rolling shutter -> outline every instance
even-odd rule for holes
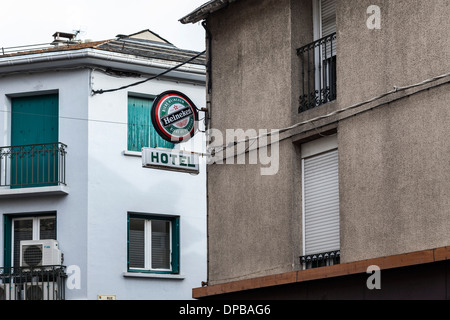
[[[321,3],[321,26],[322,34],[321,36],[323,37],[336,33],[337,28],[336,27],[336,0],[322,0]]]
[[[338,162],[338,151],[335,150],[304,159],[303,166],[303,178],[304,183],[303,187],[304,203],[304,237],[305,255],[322,253],[340,250],[339,195]]]
[[[321,12],[320,16],[321,20],[321,38],[329,36],[337,32],[336,21],[336,0],[321,0]],[[334,37],[333,39],[329,38],[326,43],[326,45],[322,47],[322,56],[324,61],[328,60],[336,55],[336,40]]]
[[[129,221],[129,268],[138,268],[142,269],[145,268],[145,220],[139,219],[130,218]]]
[[[170,244],[170,221],[163,221],[155,220],[151,222],[152,224],[151,245],[152,259],[151,257],[152,264],[151,269],[170,269],[170,255],[171,251]]]

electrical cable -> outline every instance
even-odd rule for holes
[[[237,145],[237,144],[251,141],[266,137],[278,131],[279,134],[287,132],[306,124],[313,124],[313,127],[317,129],[313,122],[325,119],[370,103],[378,100],[390,95],[410,89],[422,86],[442,79],[450,76],[450,73],[446,73],[439,76],[433,77],[415,84],[401,87],[394,86],[393,89],[383,94],[377,96],[365,101],[349,106],[315,118],[300,122],[288,127],[274,130],[270,134],[269,132],[253,137],[233,142],[225,145],[208,147],[208,150],[214,150],[214,153],[220,153],[226,149]],[[89,119],[64,116],[59,115],[58,118],[63,119],[81,121],[87,121],[123,125],[128,125],[129,123],[125,122],[94,119]],[[184,64],[188,63],[205,52],[203,52],[196,56],[195,56],[183,63]],[[117,91],[123,89],[124,87],[102,91],[103,92]],[[421,91],[429,89],[434,87],[430,87],[407,95],[408,96],[415,94]],[[7,113],[13,113],[9,110],[4,110],[0,109],[0,112]],[[145,80],[142,82],[148,81],[161,75],[161,74]],[[450,80],[444,83],[436,85],[437,86],[450,83]],[[182,65],[182,64],[168,70],[167,71],[174,69]],[[40,115],[36,114],[36,116],[44,116],[44,115]],[[138,84],[132,84],[126,87]],[[201,131],[203,133],[209,130]],[[386,104],[384,102],[380,105]],[[273,144],[271,142],[267,145]],[[52,117],[51,115],[45,115]],[[300,134],[299,132],[294,134]],[[292,136],[292,133],[288,138]],[[32,114],[26,113],[28,115]]]
[[[201,52],[187,60],[171,68],[164,71],[157,75],[151,77],[144,80],[127,85],[118,88],[112,89],[102,90],[104,89],[96,90],[92,90],[92,95],[118,91],[121,90],[126,89],[130,87],[139,85],[144,83],[158,78],[181,67],[186,64],[194,60],[200,56],[204,54],[205,54],[206,50],[202,52]]]
[[[394,90],[388,92],[363,102],[361,102],[351,106],[337,110],[326,115],[321,116],[295,124],[289,127],[284,128],[271,131],[278,131],[279,133],[283,133],[291,130],[303,125],[315,122],[332,116],[355,108],[374,101],[391,94],[395,93],[416,87],[450,76],[450,73],[447,73],[440,76],[429,79],[413,85],[402,87],[398,87],[394,86]],[[128,125],[128,122],[115,121],[96,119],[91,119],[74,117],[64,116],[59,115],[59,116],[36,114],[18,112],[14,112],[14,113],[45,117],[57,117],[61,119],[75,120],[80,121],[88,121],[106,123],[124,125]],[[233,146],[237,144],[237,143],[246,142],[250,140],[254,140],[270,135],[270,133],[262,134],[262,135],[234,142],[227,145],[222,145],[224,148]],[[0,109],[0,112],[12,114],[13,112],[9,110]],[[204,120],[206,118],[203,118],[198,121]],[[218,146],[214,148],[218,148]]]
[[[377,96],[365,101],[351,105],[324,115],[300,122],[288,127],[274,130],[270,133],[265,133],[258,136],[232,142],[221,146],[209,147],[208,150],[214,149],[215,153],[224,151],[224,150],[235,146],[240,143],[244,143],[248,142],[252,140],[257,140],[264,137],[268,136],[274,132],[278,132],[278,134],[286,132],[307,124],[313,124],[317,121],[329,118],[336,115],[356,108],[365,105],[383,98],[390,95],[427,84],[450,76],[450,73],[446,73],[435,77],[433,77],[415,84],[410,85],[401,87],[394,86],[392,90]],[[218,151],[217,148],[222,149]]]

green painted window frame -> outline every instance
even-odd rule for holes
[[[9,268],[13,266],[13,259],[12,254],[13,250],[13,220],[16,219],[27,219],[27,218],[31,219],[47,217],[55,217],[55,238],[57,238],[57,216],[56,212],[41,212],[43,213],[27,214],[7,214],[3,215],[3,240],[4,245],[3,250],[4,254],[3,257],[3,265],[5,268]]]
[[[141,152],[143,147],[157,148],[174,149],[175,144],[167,141],[160,137],[153,125],[151,119],[151,110],[155,97],[140,97],[129,95],[128,100],[127,115],[128,113],[127,132],[127,150],[130,151]]]
[[[140,273],[157,274],[180,274],[180,216],[164,215],[153,214],[143,213],[128,213],[127,222],[127,271],[130,272]],[[130,267],[130,219],[141,219],[145,221],[166,221],[171,222],[171,251],[170,255],[171,261],[171,270],[165,270],[133,268]]]

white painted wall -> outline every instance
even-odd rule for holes
[[[141,158],[123,155],[127,145],[127,98],[129,93],[156,95],[166,90],[178,90],[188,95],[199,108],[204,107],[205,86],[171,81],[156,80],[125,90],[91,96],[90,83],[94,89],[108,89],[135,82],[136,78],[118,78],[88,69],[13,75],[0,79],[0,144],[8,147],[10,139],[10,94],[37,93],[52,90],[58,90],[60,112],[59,141],[68,145],[66,171],[69,196],[52,196],[15,199],[0,199],[0,214],[18,214],[51,211],[57,211],[57,236],[65,258],[65,265],[75,265],[80,267],[81,289],[66,290],[66,299],[96,299],[99,294],[116,295],[117,299],[191,299],[192,287],[198,287],[206,277],[206,159],[201,157],[200,175],[195,175],[142,168]],[[135,278],[123,277],[127,267],[127,212],[143,212],[151,214],[167,214],[180,216],[180,264],[182,280],[170,276],[166,279],[152,278]],[[188,150],[204,152],[204,134],[198,134],[193,141],[177,147]],[[0,237],[0,245],[3,249],[3,237]],[[3,235],[3,224],[0,224],[0,231]],[[3,262],[3,250],[0,255]]]
[[[93,299],[100,294],[114,294],[119,299],[191,299],[192,287],[198,287],[206,278],[206,159],[202,159],[199,175],[142,168],[142,158],[123,155],[127,147],[127,117],[128,97],[130,93],[138,94],[157,95],[169,89],[181,91],[191,98],[198,108],[204,107],[205,91],[204,86],[179,83],[171,81],[155,80],[126,90],[92,96],[89,101],[89,119],[106,119],[109,123],[90,121],[89,126],[89,178],[88,182],[89,198],[88,202],[89,272],[89,283],[88,298]],[[127,266],[127,212],[176,215],[180,217],[180,274],[185,277],[182,281],[169,275],[167,279],[149,278],[131,278],[123,276]],[[113,78],[95,71],[92,75],[95,89],[116,88],[136,81],[136,79]],[[176,147],[203,153],[204,134],[197,134],[193,141]]]
[[[10,95],[35,94],[57,90],[59,95],[59,141],[68,145],[66,161],[66,176],[70,192],[69,196],[43,196],[12,199],[0,199],[0,213],[3,219],[3,214],[30,214],[42,212],[56,212],[57,218],[57,236],[60,246],[65,256],[64,265],[76,265],[80,267],[81,273],[81,288],[77,290],[67,291],[67,297],[73,299],[84,299],[87,295],[87,254],[88,250],[87,237],[88,233],[87,218],[87,184],[88,162],[87,158],[88,144],[88,122],[84,120],[88,118],[87,106],[89,94],[88,86],[89,74],[88,70],[73,70],[75,71],[53,72],[34,74],[21,74],[0,78],[0,92],[1,110],[0,114],[1,132],[1,146],[10,146],[10,122],[11,100]],[[0,247],[4,248],[2,235],[0,239]],[[1,234],[3,235],[3,222],[0,226]],[[0,261],[4,262],[2,249]]]

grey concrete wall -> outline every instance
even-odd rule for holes
[[[211,127],[222,131],[224,135],[226,129],[276,129],[291,125],[293,109],[297,109],[297,94],[292,92],[291,81],[299,76],[292,64],[297,58],[295,49],[300,46],[303,39],[312,39],[312,32],[310,14],[310,1],[266,0],[246,0],[236,2],[214,15],[208,20],[212,38],[212,92]],[[282,272],[298,269],[300,251],[299,234],[301,217],[296,208],[297,190],[291,188],[298,176],[292,173],[300,170],[300,162],[295,160],[298,152],[287,139],[280,146],[281,157],[278,175],[261,177],[259,165],[213,165],[208,167],[209,280],[211,284]],[[302,34],[290,32],[294,28],[302,28]],[[301,9],[300,3],[304,3],[308,11]]]
[[[213,86],[212,126],[217,129],[274,127],[286,125],[290,120],[290,115],[285,106],[290,103],[290,80],[289,76],[291,71],[290,32],[289,20],[290,16],[289,1],[281,0],[276,1],[270,0],[245,0],[234,3],[216,14],[209,20],[212,34],[212,76]]]
[[[328,130],[338,130],[340,165],[342,263],[449,245],[450,213],[448,209],[450,143],[446,143],[445,132],[450,119],[448,86],[442,86],[360,113],[374,105],[365,105],[352,111],[355,116],[344,113],[298,128],[294,137],[280,142],[280,171],[275,177],[260,177],[258,166],[214,165],[208,167],[209,281],[213,284],[299,269],[298,258],[301,254],[301,178],[299,145]],[[301,114],[297,114],[300,78],[299,59],[294,50],[312,41],[312,9],[310,0],[241,0],[210,16],[208,20],[212,36],[212,92],[211,127],[222,130],[234,128],[281,128],[350,106],[391,90],[396,86],[409,85],[450,71],[450,41],[448,37],[450,5],[446,0],[427,2],[418,0],[378,1],[381,11],[381,30],[367,29],[367,8],[374,3],[367,0],[337,0],[337,61],[338,97],[336,101]],[[399,95],[383,100],[390,101]]]
[[[339,133],[341,212],[341,246],[343,263],[440,247],[449,245],[450,219],[450,167],[449,163],[450,143],[446,136],[450,119],[450,110],[446,101],[450,101],[447,85],[436,89],[432,89],[395,103],[390,104],[343,121],[339,125]]]
[[[343,121],[339,121],[339,138],[341,193],[341,238],[342,258],[344,262],[433,248],[449,244],[450,212],[448,208],[449,184],[449,160],[450,144],[445,138],[450,118],[448,85],[406,98]],[[448,1],[425,2],[417,0],[389,1],[377,1],[381,11],[381,30],[369,30],[365,23],[368,16],[366,9],[373,2],[343,0],[338,5],[338,109],[366,100],[389,91],[395,86],[407,86],[450,71],[450,45],[448,36],[450,8]]]
[[[394,85],[401,86],[418,82],[441,73],[450,71],[450,40],[448,36],[448,31],[450,27],[450,3],[445,0],[426,1],[414,0],[383,0],[374,2],[369,0],[338,0],[337,12],[338,26],[338,50],[339,54],[338,67],[338,88],[340,95],[339,101],[341,105],[347,105],[367,99],[392,89]],[[366,21],[369,16],[366,11],[371,4],[377,4],[381,10],[381,30],[369,30],[366,25]]]

